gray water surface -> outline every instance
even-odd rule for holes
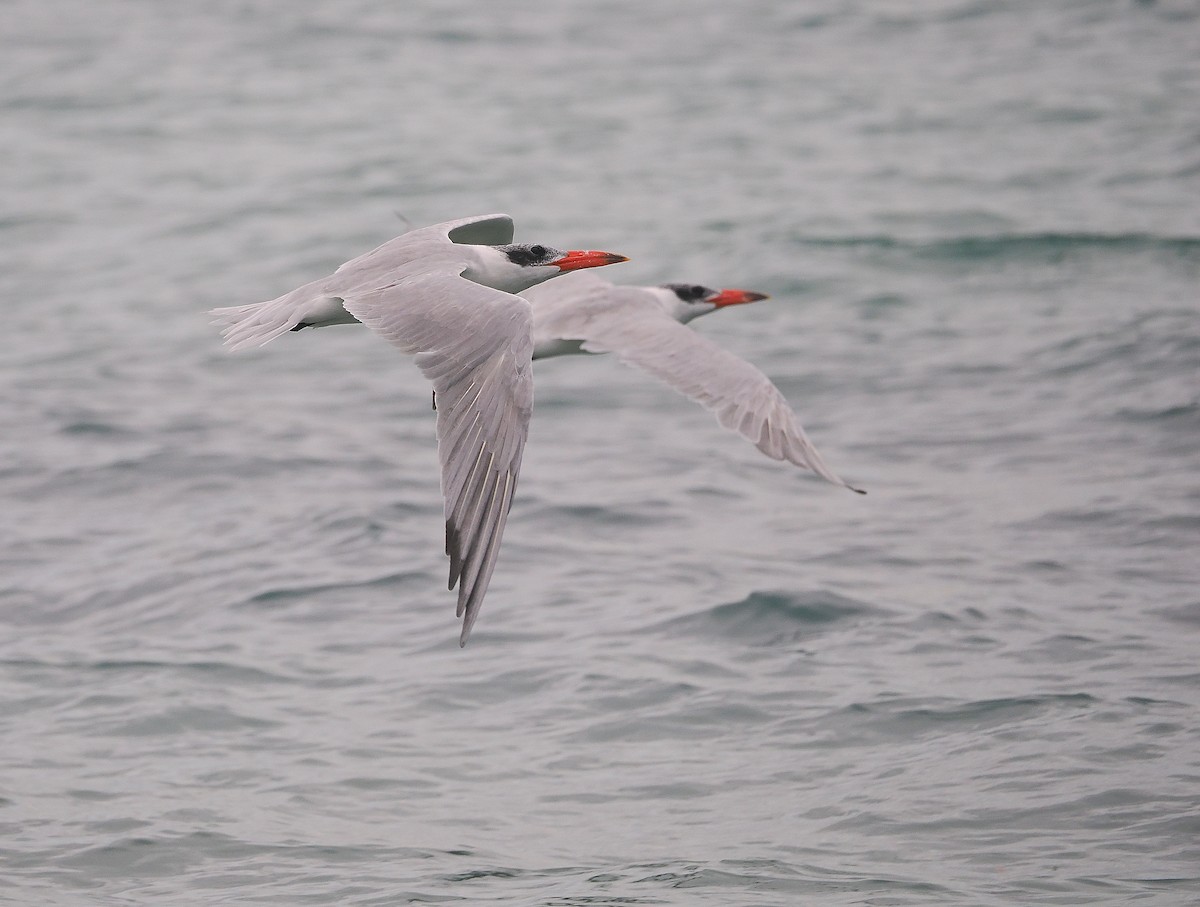
[[[0,276],[6,319],[0,379],[0,902],[25,905],[168,904],[876,905],[1193,904],[1200,900],[1200,480],[1200,8],[1190,1],[929,2],[284,3],[15,0],[7,5],[0,71]],[[539,361],[535,418],[501,560],[470,645],[460,651],[445,558],[429,389],[413,366],[361,327],[302,332],[245,355],[226,354],[204,311],[275,297],[412,226],[491,211],[512,213],[521,239],[630,255],[609,277],[634,284],[677,280],[766,291],[771,301],[719,313],[694,326],[773,376],[833,469],[871,492],[863,499],[766,459],[687,400],[606,358]]]

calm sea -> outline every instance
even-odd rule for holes
[[[18,905],[973,905],[1200,904],[1200,7],[1192,0],[857,0],[546,3],[8,0],[0,49],[0,276],[5,326],[0,389],[0,903]],[[245,355],[226,354],[204,311],[275,297],[410,227],[494,210],[514,215],[520,239],[628,254],[608,275],[625,283],[684,281],[761,290],[772,299],[698,321],[696,329],[765,369],[793,403],[830,466],[871,493],[860,498],[766,459],[687,400],[606,358],[539,362],[535,419],[501,559],[472,642],[460,651],[446,571],[429,389],[412,365],[361,327],[302,332]]]

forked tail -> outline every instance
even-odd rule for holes
[[[297,329],[302,321],[304,306],[297,304],[293,293],[265,302],[231,307],[217,308],[210,311],[214,323],[222,328],[222,336],[226,345],[232,350],[237,350],[264,345],[284,333]]]

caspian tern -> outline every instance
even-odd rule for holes
[[[714,412],[722,426],[740,433],[770,458],[788,461],[811,471],[831,483],[864,494],[862,490],[850,485],[829,469],[804,432],[795,413],[775,385],[759,369],[684,326],[693,319],[725,307],[765,299],[765,294],[733,289],[714,290],[703,286],[671,283],[660,286],[617,286],[595,275],[581,274],[525,291],[533,310],[534,359],[575,354],[612,353],[627,364],[640,368]]]
[[[539,244],[513,243],[514,224],[508,215],[495,214],[456,220],[410,231],[341,266],[333,273],[268,302],[211,310],[227,344],[233,350],[262,345],[289,331],[360,321],[409,355],[433,384],[438,402],[437,434],[446,527],[446,552],[450,559],[449,589],[458,584],[457,616],[464,617],[459,645],[466,645],[492,574],[516,484],[532,409],[532,314],[529,302],[516,294],[536,284],[569,271],[626,261],[624,256],[598,251],[563,251]]]

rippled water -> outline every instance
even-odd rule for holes
[[[0,248],[7,334],[0,370],[0,739],[0,901],[16,904],[965,904],[1194,903],[1200,898],[1200,561],[1200,305],[1200,11],[1193,2],[577,3],[89,3],[10,2],[0,75],[5,183]],[[624,282],[695,281],[767,291],[771,301],[705,318],[696,328],[765,368],[794,403],[832,468],[871,491],[861,499],[767,460],[685,400],[604,358],[538,362],[536,416],[501,560],[472,643],[460,651],[445,568],[429,391],[411,365],[361,328],[301,333],[246,356],[227,356],[203,311],[272,297],[412,226],[495,209],[515,215],[519,238],[624,252],[633,260],[609,273]]]

